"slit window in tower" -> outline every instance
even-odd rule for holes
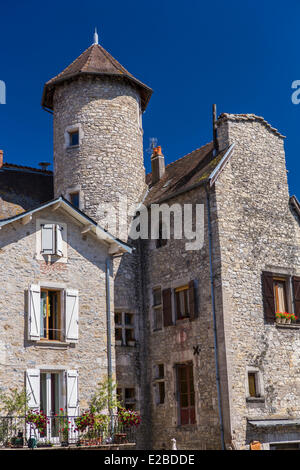
[[[79,208],[79,192],[72,192],[74,193],[70,193],[70,201],[72,205],[78,208]]]
[[[76,131],[69,132],[69,146],[71,147],[80,145],[79,144],[79,132],[78,130],[74,130]]]

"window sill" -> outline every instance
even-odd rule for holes
[[[282,329],[280,328],[285,329],[300,329],[300,323],[296,324],[276,323],[275,324],[276,327]]]
[[[184,322],[188,323],[190,321],[190,317],[188,316],[180,318],[178,318],[176,320],[176,324],[179,323],[184,323]]]
[[[246,397],[246,402],[249,403],[263,403],[265,402],[265,398],[263,397]]]
[[[76,343],[71,343],[62,341],[52,340],[41,340],[39,341],[34,342],[35,345],[41,347],[48,347],[61,348],[65,348],[69,347],[74,344]]]
[[[73,149],[77,149],[81,146],[79,145],[71,145],[73,146],[70,145],[65,148],[68,150]]]

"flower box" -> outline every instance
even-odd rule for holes
[[[297,319],[298,318],[294,315],[296,314],[285,312],[276,312],[275,316],[276,322],[276,323],[281,324],[291,324],[291,323],[296,321]]]

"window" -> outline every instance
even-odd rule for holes
[[[274,274],[270,272],[262,272],[262,283],[263,301],[265,318],[267,322],[274,322],[276,318],[276,313],[283,313],[294,314],[291,321],[297,321],[299,324],[300,318],[300,277],[294,276],[283,276]],[[296,319],[293,319],[295,315]]]
[[[63,255],[63,227],[58,224],[49,223],[51,224],[41,224],[41,253],[43,254],[54,255],[62,257]]]
[[[249,397],[257,397],[259,396],[258,391],[257,377],[257,373],[253,372],[248,372],[248,383],[249,393]]]
[[[71,147],[80,145],[79,144],[79,130],[69,131],[69,146]]]
[[[63,408],[67,416],[74,417],[78,415],[78,370],[64,370],[66,371],[50,370],[26,369],[26,391],[28,398],[28,406],[30,409],[41,410],[48,416],[54,416],[59,410],[59,408]],[[59,424],[55,419],[51,419],[46,431],[48,439],[59,436],[57,424]]]
[[[189,286],[187,285],[185,286],[176,288],[175,291],[176,314],[177,321],[178,320],[183,319],[189,317]]]
[[[78,208],[79,208],[80,204],[80,197],[79,192],[72,192],[74,193],[70,193],[70,200],[71,204]]]
[[[127,388],[121,389],[123,388],[117,388],[117,397],[120,402],[121,402],[125,409],[131,410],[135,410],[136,406],[136,395],[135,388]]]
[[[154,330],[158,330],[162,329],[162,297],[161,288],[157,288],[153,289],[153,328]]]
[[[125,312],[115,312],[115,339],[117,344],[125,346],[135,346],[135,337],[134,328],[135,330],[134,321],[134,314]]]
[[[40,325],[40,338],[50,340],[61,340],[61,323],[60,300],[60,291],[45,290],[41,289],[41,306],[40,310],[41,314]]]
[[[252,401],[256,402],[257,401],[263,402],[265,401],[264,397],[264,393],[263,380],[261,372],[258,368],[251,367],[247,367],[246,374],[246,401],[250,402]]]
[[[276,312],[286,312],[288,311],[287,298],[287,284],[286,286],[287,281],[286,279],[282,279],[274,278],[273,280],[273,284],[275,303],[275,308]]]
[[[164,404],[165,400],[165,379],[164,368],[164,364],[159,364],[154,366],[154,375],[155,379],[154,389],[155,399],[156,405],[163,404]]]
[[[28,334],[28,339],[32,341],[63,341],[71,343],[77,342],[78,338],[78,320],[79,310],[78,291],[73,289],[50,289],[33,284],[28,288],[28,320],[27,324]]]
[[[179,407],[179,425],[196,424],[195,409],[195,395],[194,391],[193,370],[193,366],[192,362],[187,364],[177,364],[176,368],[177,372],[177,384]]]

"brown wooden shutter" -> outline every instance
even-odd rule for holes
[[[196,301],[195,288],[195,284],[194,280],[193,280],[189,282],[189,312],[190,320],[191,320],[195,319],[196,315]]]
[[[293,288],[294,304],[294,312],[295,314],[298,318],[299,321],[300,317],[300,277],[298,277],[294,276],[292,279]]]
[[[265,319],[268,322],[274,322],[275,320],[275,302],[274,297],[273,278],[273,274],[269,272],[263,272],[262,275],[262,282],[263,300]]]
[[[167,288],[169,289],[165,289],[162,291],[163,307],[163,315],[164,325],[165,327],[173,324],[172,317],[172,292],[171,288]]]

